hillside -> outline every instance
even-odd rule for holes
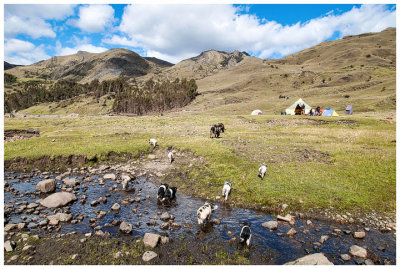
[[[338,40],[325,42],[278,60],[262,59],[250,56],[244,52],[235,51],[231,53],[212,50],[206,51],[195,57],[184,60],[173,66],[159,59],[143,58],[132,52],[121,49],[110,50],[101,54],[80,53],[71,56],[55,57],[47,61],[36,63],[37,70],[43,70],[36,75],[50,74],[54,79],[58,76],[80,78],[82,83],[97,78],[105,79],[115,77],[123,65],[126,70],[122,72],[129,77],[135,77],[138,83],[142,85],[151,78],[155,81],[172,80],[179,78],[195,78],[200,95],[182,111],[195,111],[216,114],[221,113],[248,114],[254,109],[260,109],[267,114],[278,114],[301,97],[311,106],[331,107],[342,114],[348,104],[353,104],[355,112],[394,111],[396,106],[395,100],[396,94],[395,86],[396,64],[396,28],[389,28],[381,32],[349,36]],[[88,103],[77,106],[73,104],[56,113],[85,113]],[[52,113],[46,106],[39,109],[27,110],[26,113]],[[15,68],[7,71],[17,75],[33,66]],[[65,70],[53,63],[51,61],[66,65]],[[98,102],[89,101],[92,106],[99,106]],[[132,65],[122,64],[128,60]],[[46,66],[50,66],[47,71]]]
[[[9,63],[5,61],[4,62],[4,70],[6,70],[16,67],[21,65],[17,65]]]
[[[8,70],[6,72],[21,78],[46,78],[51,80],[66,79],[74,79],[82,83],[89,82],[95,79],[101,80],[117,78],[120,74],[130,77],[135,77],[142,76],[151,72],[157,72],[164,68],[173,65],[165,61],[154,58],[143,58],[138,54],[129,50],[123,49],[112,49],[102,53],[92,53],[81,51],[75,54],[67,56],[55,56],[48,60],[42,61],[28,66],[18,67]]]

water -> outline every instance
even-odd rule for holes
[[[157,198],[158,182],[154,179],[139,178],[130,183],[130,187],[134,186],[135,190],[120,191],[121,185],[113,181],[104,181],[104,185],[98,185],[102,175],[92,175],[93,181],[89,183],[82,182],[84,176],[75,176],[81,183],[77,202],[71,206],[70,210],[74,217],[82,213],[86,216],[82,222],[75,224],[64,224],[58,232],[65,233],[71,232],[84,233],[94,232],[88,220],[98,217],[98,211],[102,210],[107,212],[106,216],[97,221],[95,225],[101,225],[103,232],[108,232],[114,237],[127,236],[121,234],[116,225],[109,228],[104,227],[105,223],[110,223],[114,220],[124,220],[133,225],[132,237],[142,237],[146,233],[168,233],[171,238],[180,238],[184,237],[188,240],[217,242],[226,246],[226,251],[235,251],[238,247],[236,243],[227,242],[234,237],[239,238],[242,223],[250,223],[251,233],[252,231],[251,252],[269,256],[274,264],[280,264],[297,259],[310,253],[323,252],[334,264],[343,264],[340,260],[340,254],[348,253],[350,246],[355,244],[367,248],[381,257],[381,262],[388,258],[391,264],[396,264],[396,239],[394,233],[382,233],[374,229],[367,232],[365,239],[354,239],[352,235],[354,231],[361,231],[363,227],[352,225],[343,225],[326,222],[313,221],[312,227],[306,225],[305,221],[296,219],[295,225],[279,222],[278,229],[272,232],[261,227],[261,223],[277,219],[264,213],[241,208],[232,207],[224,203],[215,203],[219,208],[213,212],[211,219],[216,218],[221,219],[221,225],[216,225],[209,223],[201,227],[197,223],[197,210],[206,200],[191,197],[178,192],[177,199],[170,205],[157,204]],[[39,197],[34,195],[36,185],[44,177],[31,174],[28,179],[18,179],[19,174],[5,171],[5,178],[8,184],[24,196],[14,195],[10,192],[5,192],[5,204],[9,204],[14,199],[16,203],[26,201],[30,203],[47,196],[43,194]],[[160,229],[162,222],[157,212],[167,212],[175,217],[174,222],[181,224],[181,228],[173,231]],[[313,243],[319,241],[321,236],[331,234],[334,229],[349,230],[353,232],[348,235],[341,233],[338,237],[332,236],[317,250],[313,249]],[[21,217],[25,215],[28,223],[33,217],[43,220],[38,215],[28,214],[17,214],[11,212],[9,223],[18,223],[22,221]],[[107,195],[107,204],[101,203],[93,207],[89,203]],[[126,205],[122,204],[123,200],[134,199],[138,197],[142,199],[139,203],[135,202]],[[292,239],[285,234],[292,228],[296,229],[297,233]],[[112,211],[111,208],[114,203],[119,203],[121,207],[120,211]],[[82,194],[87,196],[85,205],[80,203]],[[108,191],[111,186],[116,186],[120,190]],[[39,214],[54,214],[46,209]],[[156,221],[156,226],[145,224]],[[379,247],[385,247],[384,252],[378,250]],[[353,259],[344,264],[354,264]],[[81,190],[83,186],[89,187],[86,191]],[[131,212],[134,208],[138,209],[136,213]],[[140,227],[135,226],[136,222],[140,222]],[[55,178],[57,174],[50,177]],[[147,194],[151,196],[146,199]],[[61,184],[62,180],[56,183]],[[154,220],[155,216],[159,220]]]

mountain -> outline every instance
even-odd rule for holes
[[[7,63],[9,62],[4,61],[4,70],[8,70],[15,67],[21,66],[22,65],[18,65]]]
[[[158,72],[164,68],[172,66],[172,64],[156,58],[145,58],[134,52],[126,49],[112,49],[101,53],[92,53],[80,51],[75,54],[67,56],[55,56],[48,60],[38,62],[28,66],[19,67],[6,71],[9,73],[18,77],[45,78],[53,80],[64,79],[74,79],[82,83],[91,81],[95,79],[103,80],[117,78],[120,74],[131,77],[136,77],[145,75],[148,73]]]

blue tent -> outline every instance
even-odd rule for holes
[[[321,116],[338,116],[338,115],[335,111],[335,110],[328,108],[326,108],[323,112]]]

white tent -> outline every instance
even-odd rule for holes
[[[252,111],[251,115],[262,115],[263,114],[261,110],[256,110]]]
[[[300,98],[296,102],[286,109],[286,114],[289,115],[295,115],[295,111],[297,106],[302,107],[304,103],[305,109],[305,114],[308,114],[311,109],[311,107],[307,104]]]

